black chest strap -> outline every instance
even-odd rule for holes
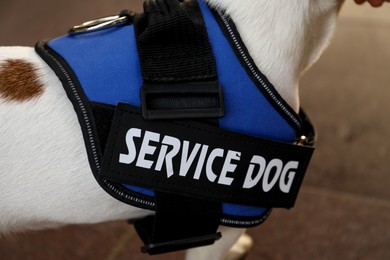
[[[181,3],[171,0],[147,0],[144,4],[144,14],[137,16],[135,20],[136,36],[143,80],[142,93],[142,106],[144,118],[148,120],[162,120],[176,118],[196,118],[214,124],[218,124],[215,118],[223,115],[223,106],[221,90],[217,82],[217,77],[214,59],[201,12],[196,1],[185,1]],[[217,231],[221,216],[221,203],[187,196],[172,195],[165,192],[155,191],[156,214],[135,222],[136,230],[145,244],[142,250],[150,254],[155,254],[211,244],[222,236]]]

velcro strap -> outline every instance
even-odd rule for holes
[[[178,195],[182,194],[208,200],[266,207],[280,207],[289,208],[293,206],[310,159],[313,151],[313,147],[272,141],[231,132],[214,126],[195,122],[179,121],[146,120],[142,117],[140,109],[129,105],[120,103],[116,110],[110,135],[103,161],[102,177],[114,182],[127,183],[138,186]]]

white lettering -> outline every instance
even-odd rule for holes
[[[203,167],[207,153],[209,146],[203,144],[201,152],[196,169],[193,178],[198,180],[200,177]]]
[[[141,130],[137,128],[132,128],[128,130],[126,134],[126,143],[128,151],[128,154],[122,154],[122,152],[119,156],[119,163],[127,164],[131,164],[135,159],[137,154],[135,144],[133,139],[136,137],[141,137]]]
[[[264,158],[260,156],[255,155],[251,160],[251,162],[248,169],[244,183],[243,188],[248,188],[246,189],[253,188],[258,183],[262,176],[266,167],[266,162]],[[256,163],[259,167],[259,170],[255,178],[253,178],[253,174],[252,176]]]
[[[283,167],[283,162],[279,159],[274,159],[270,161],[265,171],[263,181],[263,188],[264,192],[267,192],[271,190],[277,181],[281,173],[281,171]],[[269,179],[271,171],[273,168],[277,168],[276,169],[274,176],[271,181],[270,183],[269,180]]]
[[[223,157],[224,153],[224,150],[220,148],[216,148],[211,152],[207,161],[206,168],[206,174],[209,181],[214,182],[217,177],[217,176],[213,171],[212,167],[215,159],[218,157]]]
[[[298,168],[299,162],[297,161],[289,161],[285,166],[283,170],[279,181],[279,185],[282,192],[287,193],[290,191],[296,172],[290,170],[297,170]],[[287,173],[289,173],[287,179],[288,177],[288,181],[287,183],[285,182]]]
[[[147,155],[153,155],[156,149],[156,147],[150,145],[149,142],[151,141],[155,142],[159,142],[160,136],[160,134],[148,131],[146,131],[144,137],[139,154],[136,164],[136,166],[148,169],[150,169],[153,163],[153,161],[145,159],[146,154]]]
[[[187,174],[194,160],[200,149],[201,145],[201,144],[196,143],[189,157],[188,155],[189,147],[189,143],[188,141],[184,141],[183,144],[183,150],[181,158],[181,162],[180,166],[179,175],[185,177]]]
[[[266,161],[263,157],[255,155],[252,159],[247,172],[243,186],[243,188],[249,189],[255,187],[263,176],[262,186],[263,192],[269,192],[275,185],[279,178],[279,186],[281,191],[285,193],[289,193],[295,176],[296,172],[291,170],[298,170],[299,161],[292,161],[288,162],[284,167],[283,162],[279,159],[274,159],[269,162],[268,166]],[[259,169],[255,177],[253,175],[256,165],[260,168]],[[270,175],[274,170],[274,174],[270,182]]]
[[[154,164],[154,171],[161,172],[165,163],[167,178],[172,177],[176,172],[179,176],[192,178],[188,174],[194,170],[193,180],[199,180],[202,173],[205,173],[208,181],[219,184],[229,186],[234,182],[234,175],[241,159],[241,152],[216,148],[209,153],[209,146],[196,142],[191,151],[191,143],[188,141],[182,141],[178,138],[149,131],[144,131],[138,128],[131,128],[126,132],[125,141],[128,153],[119,153],[119,163],[126,164],[131,164],[136,161],[135,166],[151,170]],[[268,164],[264,157],[255,154],[252,158],[248,167],[242,188],[249,189],[256,187],[266,192],[270,192],[277,184],[281,192],[286,193],[290,193],[299,165],[299,161],[289,161],[284,165],[283,161],[276,158],[269,161]],[[180,157],[180,164],[174,164],[174,159],[178,162]],[[138,151],[136,144],[141,143]],[[159,153],[157,157],[156,151],[159,147]],[[137,138],[143,138],[143,139],[136,142]],[[222,164],[223,159],[222,169],[218,166]]]
[[[156,170],[161,171],[162,165],[165,159],[165,161],[166,169],[168,178],[172,176],[174,174],[173,163],[172,161],[174,156],[175,157],[178,153],[181,145],[180,140],[174,137],[168,136],[164,136],[162,143],[166,145],[162,145],[158,159],[156,167]],[[170,152],[167,153],[167,149],[168,147],[167,145],[169,145],[173,147]]]
[[[161,171],[162,169],[163,164],[168,148],[168,146],[166,145],[162,145],[160,151],[159,155],[155,168],[156,171]]]
[[[226,176],[228,172],[234,172],[237,166],[237,164],[232,164],[232,161],[239,161],[240,159],[241,154],[240,152],[232,151],[229,150],[226,157],[220,176],[218,182],[220,184],[226,185],[230,186],[234,179],[234,178]]]

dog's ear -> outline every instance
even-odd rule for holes
[[[0,97],[7,101],[12,101],[21,102],[30,100],[38,97],[42,95],[44,91],[43,85],[40,81],[37,72],[37,68],[30,62],[20,59],[9,59],[0,63]]]

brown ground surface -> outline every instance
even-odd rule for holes
[[[342,12],[334,41],[318,63],[304,76],[301,86],[301,95],[303,105],[312,118],[319,132],[319,139],[317,149],[300,194],[295,208],[291,210],[275,210],[268,221],[262,225],[249,231],[255,240],[255,247],[246,259],[390,259],[390,168],[388,164],[390,160],[390,10],[389,6],[374,10],[366,6],[356,6],[349,0]],[[121,221],[89,226],[72,226],[60,229],[22,234],[0,239],[0,259],[152,259],[139,253],[140,242],[130,226]],[[69,26],[91,19],[115,13],[123,9],[140,9],[141,1],[115,0],[108,1],[98,0],[75,1],[43,0],[30,1],[18,0],[9,1],[0,0],[0,45],[32,45],[38,40],[63,34]],[[154,259],[182,259],[182,252],[163,256],[153,257]]]

